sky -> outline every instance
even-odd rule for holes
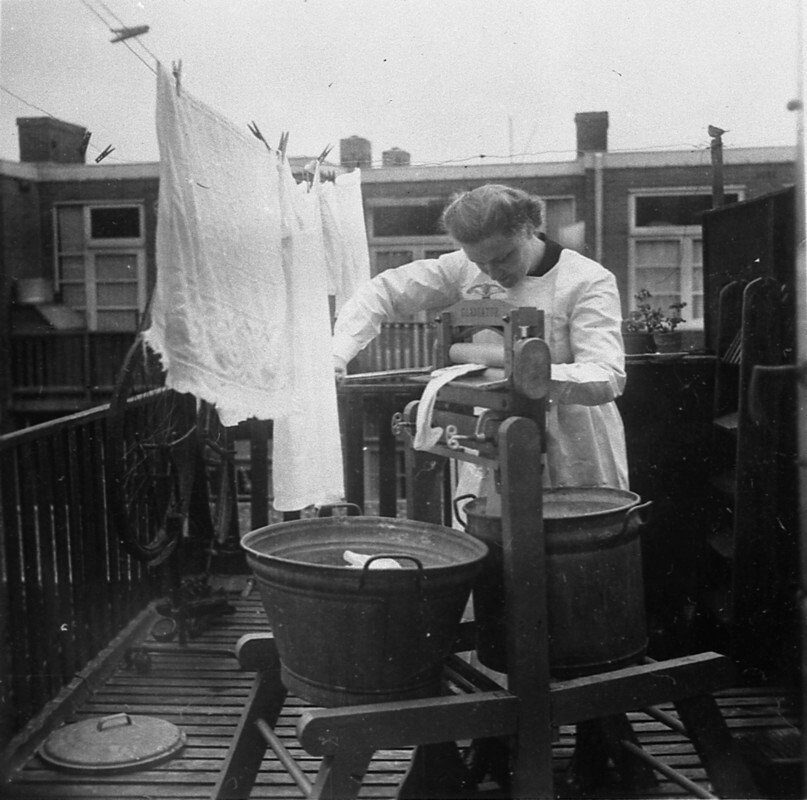
[[[786,109],[798,89],[798,0],[0,0],[0,159],[19,160],[16,118],[50,115],[85,127],[93,133],[86,160],[92,161],[109,146],[108,164],[159,160],[155,124],[155,59],[168,66],[182,60],[182,88],[240,127],[255,122],[272,145],[289,130],[288,154],[316,156],[329,144],[337,161],[339,140],[355,134],[371,140],[374,164],[393,146],[409,151],[413,164],[556,161],[575,157],[575,112],[609,111],[609,151],[708,149],[707,125],[723,127],[725,148],[796,144],[796,115]],[[139,25],[151,26],[141,39],[111,44],[111,29]]]

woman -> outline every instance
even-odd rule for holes
[[[333,346],[337,379],[345,375],[347,363],[379,333],[382,323],[423,310],[437,311],[465,298],[474,298],[472,287],[493,280],[504,290],[495,297],[519,306],[533,306],[545,311],[545,337],[551,353],[551,385],[547,423],[547,451],[543,483],[548,487],[573,486],[602,486],[628,488],[626,448],[622,420],[614,402],[624,389],[625,379],[620,300],[614,275],[598,263],[552,241],[539,232],[543,222],[542,200],[521,190],[491,183],[456,196],[442,214],[443,225],[461,249],[434,259],[420,260],[384,272],[360,288],[341,310],[335,328]]]

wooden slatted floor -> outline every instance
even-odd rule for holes
[[[187,745],[177,757],[157,767],[125,774],[86,776],[57,771],[46,766],[37,756],[30,758],[13,783],[5,787],[4,796],[11,798],[139,798],[143,800],[167,800],[171,798],[208,799],[232,738],[254,675],[243,671],[230,653],[239,636],[268,629],[256,591],[248,598],[232,593],[236,613],[214,619],[202,636],[183,649],[178,644],[162,645],[162,652],[151,652],[152,666],[147,675],[121,663],[108,681],[75,713],[72,722],[121,712],[159,717],[180,726],[187,734]],[[769,689],[737,689],[721,693],[717,700],[733,734],[792,728],[796,722],[796,713],[782,692]],[[708,790],[706,777],[690,741],[642,713],[628,715],[644,749]],[[360,798],[392,799],[407,767],[410,750],[377,752],[364,782]],[[251,797],[297,800],[302,794],[271,752],[264,761]],[[276,731],[313,781],[319,764],[296,744],[295,726],[304,703],[292,697],[287,701]],[[559,787],[573,746],[573,728],[563,727],[553,752],[556,769],[556,783]],[[641,797],[687,798],[692,796],[661,776],[657,789],[642,792]],[[624,790],[603,788],[597,797],[629,797]]]

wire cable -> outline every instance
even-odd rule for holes
[[[25,105],[30,107],[52,118],[57,119],[54,115],[47,111],[34,104],[27,101],[4,86],[0,85],[0,89],[16,99]]]
[[[0,84],[0,89],[23,104],[40,112],[53,119],[59,120],[60,118],[48,111],[26,100],[6,87],[1,85]],[[90,141],[88,147],[99,153],[103,152],[101,149]],[[114,157],[110,157],[114,160],[122,162],[124,160]]]

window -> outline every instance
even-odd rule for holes
[[[134,331],[145,306],[145,242],[142,204],[114,204],[74,205],[58,205],[55,209],[56,263],[56,284],[63,302],[82,315],[89,330],[106,331]]]
[[[452,239],[441,229],[440,220],[443,209],[450,200],[448,196],[439,198],[404,198],[393,200],[368,200],[368,229],[371,263],[374,274],[421,258],[434,258],[457,249]],[[564,230],[575,223],[576,212],[574,197],[545,197],[545,219],[544,230],[550,238],[562,237]]]
[[[559,197],[553,198],[544,198],[544,231],[550,239],[562,241],[565,237],[565,231],[576,223],[576,214],[575,201],[573,197]]]
[[[383,204],[367,203],[371,206],[370,223],[370,238],[442,237],[446,236],[440,225],[442,212],[449,198],[436,199],[387,201]],[[552,238],[557,238],[564,229],[575,222],[575,203],[573,197],[544,198],[545,206],[544,231]]]
[[[113,241],[118,244],[142,244],[141,223],[141,208],[137,206],[111,206],[107,207],[88,207],[89,234],[88,238],[91,243],[105,244]]]
[[[446,201],[431,201],[421,205],[391,205],[374,207],[372,214],[372,231],[374,237],[402,237],[445,236],[440,226],[440,218]]]
[[[682,328],[703,328],[704,308],[702,236],[700,216],[712,206],[711,190],[655,190],[651,193],[635,192],[630,198],[629,287],[630,295],[630,308],[635,308],[635,293],[646,288],[652,295],[651,304],[667,311],[672,303],[683,302],[687,304],[682,314],[686,321]],[[726,203],[736,202],[743,198],[740,189],[725,193]]]
[[[636,196],[635,201],[635,228],[678,226],[676,227],[701,225],[700,215],[712,207],[712,199],[711,194],[687,194],[681,195],[671,194],[669,195],[658,195]],[[735,193],[725,195],[725,203],[736,203],[739,196]]]

